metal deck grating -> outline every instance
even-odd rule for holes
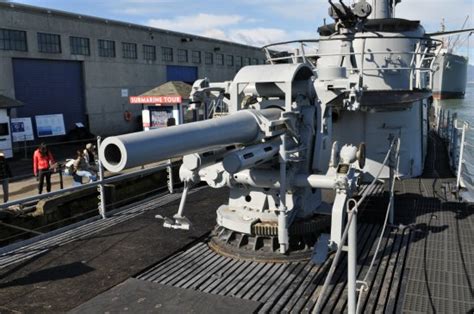
[[[412,313],[440,312],[445,313],[464,313],[474,308],[474,297],[472,293],[472,275],[474,271],[474,246],[473,209],[465,204],[451,202],[449,197],[442,198],[445,182],[426,179],[413,179],[399,182],[397,187],[400,194],[396,201],[396,219],[406,226],[400,229],[393,227],[386,230],[374,268],[368,278],[369,290],[363,295],[361,312]],[[308,313],[313,310],[331,262],[332,256],[320,267],[307,263],[297,263],[283,264],[236,260],[216,254],[203,241],[190,248],[171,256],[141,274],[136,278],[185,289],[191,289],[202,292],[262,302],[261,313],[276,312]],[[378,223],[368,223],[378,219],[384,204],[383,190],[378,185],[367,202],[365,216],[358,228],[358,279],[363,278],[367,272],[381,228]],[[347,284],[346,259],[344,255],[337,267],[324,303],[323,312],[347,312]]]
[[[107,219],[102,219],[99,217],[94,217],[85,221],[40,236],[5,247],[0,250],[0,269],[39,255],[56,247],[84,238],[113,226],[134,218],[148,211],[180,199],[182,193],[168,194],[162,193],[138,203],[120,208],[110,213]],[[190,190],[190,194],[198,192],[201,188]]]
[[[332,256],[321,266],[314,265],[309,262],[284,264],[237,260],[219,255],[210,249],[205,242],[199,242],[195,246],[171,256],[145,272],[136,277],[140,279],[185,289],[191,289],[207,293],[257,301],[263,304],[259,312],[310,312],[315,305],[318,295],[332,259]],[[396,229],[386,230],[383,246],[384,251],[381,255],[382,259],[377,262],[373,283],[364,299],[364,309],[383,311],[385,307],[396,309],[397,293],[406,249],[410,234],[408,230],[399,231]],[[324,311],[343,311],[347,308],[346,274],[346,259],[342,258],[338,265],[326,299],[324,307]],[[375,242],[381,229],[379,225],[367,224],[361,224],[358,231],[359,241],[359,262],[358,269],[359,277],[363,276],[366,272],[375,248]]]
[[[406,270],[409,274],[406,280],[406,293],[401,297],[402,303],[400,310],[405,313],[425,313],[429,312],[452,313],[466,313],[474,309],[474,296],[472,285],[474,270],[474,248],[473,207],[463,203],[453,202],[449,192],[449,184],[444,180],[420,179],[415,179],[402,182],[408,193],[416,194],[422,192],[423,197],[415,196],[401,196],[405,198],[404,207],[398,206],[406,223],[410,223],[414,231],[406,263]]]

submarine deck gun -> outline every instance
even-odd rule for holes
[[[325,125],[321,124],[321,114],[314,86],[314,73],[308,65],[303,64],[250,65],[241,69],[232,82],[211,84],[208,80],[201,80],[194,83],[191,99],[205,101],[212,97],[212,93],[230,96],[224,99],[229,110],[228,115],[213,119],[144,132],[140,132],[105,138],[99,149],[99,156],[105,167],[112,172],[177,156],[184,156],[180,172],[180,177],[185,186],[178,212],[173,218],[165,218],[164,225],[173,228],[189,229],[190,223],[183,214],[187,191],[193,185],[202,181],[215,188],[230,187],[229,202],[217,208],[217,225],[211,244],[220,253],[234,256],[275,260],[279,258],[301,259],[309,257],[319,235],[331,225],[330,243],[334,246],[340,245],[342,229],[345,217],[345,202],[356,186],[359,168],[364,166],[364,146],[345,145],[340,148],[331,142]],[[321,189],[331,189],[337,192],[333,205],[322,202]],[[323,168],[317,168],[315,160],[325,158],[321,153],[323,147],[331,151],[331,157]]]

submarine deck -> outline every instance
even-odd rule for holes
[[[189,196],[186,214],[194,224],[190,231],[164,229],[154,215],[173,216],[177,207],[179,194],[159,195],[113,212],[107,220],[93,219],[73,229],[51,233],[0,250],[0,313],[35,312],[61,312],[70,311],[78,313],[131,312],[219,312],[239,313],[258,312],[310,312],[315,304],[333,256],[320,266],[308,262],[284,264],[234,260],[215,253],[206,246],[207,237],[215,222],[215,208],[227,199],[226,191],[200,187]],[[424,174],[421,178],[397,181],[395,206],[396,226],[391,226],[385,230],[379,255],[367,281],[368,289],[362,296],[362,312],[424,313],[431,312],[464,313],[474,310],[473,276],[474,272],[474,206],[456,202],[452,196],[451,189],[454,179],[447,166],[447,154],[439,138],[431,134]],[[378,185],[363,206],[358,225],[358,279],[364,278],[374,253],[388,199],[383,186]],[[345,252],[343,253],[324,302],[323,312],[347,312],[347,281]]]

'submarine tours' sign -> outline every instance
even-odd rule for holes
[[[180,96],[130,96],[129,99],[130,103],[133,104],[174,104],[181,103],[182,101],[182,97]]]

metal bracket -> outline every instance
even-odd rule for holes
[[[189,230],[191,226],[190,220],[184,216],[183,217],[184,206],[186,202],[187,197],[190,186],[189,186],[187,181],[184,181],[184,187],[179,206],[178,211],[173,217],[173,219],[161,216],[162,215],[156,215],[155,218],[162,219],[164,220],[163,227],[168,228],[176,229]]]
[[[259,126],[262,132],[264,132],[266,137],[271,137],[279,135],[286,132],[287,130],[287,125],[285,120],[274,120],[272,121],[268,119],[258,111],[257,110],[249,109],[248,112],[253,115]]]

